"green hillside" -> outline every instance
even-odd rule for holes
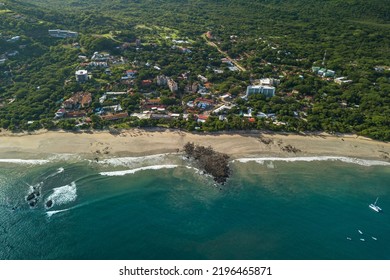
[[[91,92],[94,99],[91,107],[85,113],[92,121],[92,127],[97,128],[115,125],[124,127],[159,125],[192,129],[198,126],[205,131],[252,128],[292,131],[321,131],[357,133],[384,140],[390,140],[390,11],[390,0],[322,0],[245,0],[117,0],[111,1],[89,0],[82,1],[66,0],[3,1],[0,11],[0,126],[13,130],[60,127],[72,130],[80,119],[53,120],[54,113],[61,107],[61,102],[79,90]],[[197,81],[198,74],[205,76],[212,84],[208,97],[217,104],[221,95],[230,93],[235,107],[224,113],[227,117],[224,122],[212,113],[205,123],[198,124],[193,120],[140,120],[130,117],[121,122],[105,122],[96,117],[93,110],[99,108],[99,99],[107,89],[132,91],[133,95],[111,103],[119,102],[128,114],[141,112],[150,91],[152,97],[160,98],[171,113],[187,113],[186,102],[194,100],[198,97],[185,91],[186,83]],[[75,83],[74,72],[84,66],[79,56],[90,58],[95,51],[106,52],[124,59],[124,65],[110,65],[111,75],[104,74],[104,69],[91,69],[92,79],[84,84]],[[274,98],[253,97],[246,101],[241,98],[250,82],[262,78],[281,79]],[[160,73],[179,81],[177,94],[172,96],[167,88],[153,85],[149,88],[142,86],[142,80],[155,80]],[[238,121],[250,108],[252,112],[263,112],[277,115],[277,122],[256,118],[254,122]],[[333,77],[327,80],[312,72],[313,65],[335,71],[336,77],[344,77],[352,82],[337,84]],[[62,29],[78,32],[78,38],[59,39],[48,36],[48,29]],[[131,85],[120,82],[124,71],[133,68],[139,72]],[[235,60],[244,71],[231,71],[220,61],[225,55]],[[209,30],[213,37],[206,42],[204,35]],[[157,65],[161,70],[152,67],[146,68],[146,64]],[[189,76],[183,80],[180,75],[187,72]],[[215,70],[224,70],[222,74],[216,74]],[[11,41],[16,36],[20,37],[16,42]],[[174,42],[187,42],[178,46]],[[188,50],[184,55],[180,50]]]

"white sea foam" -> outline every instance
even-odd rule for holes
[[[30,193],[34,192],[38,189],[39,190],[43,184],[43,181],[40,182],[34,185],[29,185],[31,184],[26,183],[30,188]]]
[[[293,157],[287,158],[273,157],[251,158],[242,158],[234,160],[233,162],[247,163],[248,162],[256,162],[260,164],[264,164],[266,162],[274,161],[295,162],[299,162],[328,161],[339,161],[347,163],[357,164],[363,166],[390,166],[390,162],[371,160],[362,159],[346,157],[328,156],[319,156],[315,157]]]
[[[184,166],[188,169],[195,170],[195,173],[198,174],[202,174],[203,172],[199,169],[194,167],[188,166]]]
[[[50,162],[49,160],[45,160],[29,159],[0,159],[0,163],[10,163],[23,164],[36,165],[40,165],[45,164]]]
[[[46,213],[49,218],[55,214],[63,212],[70,210],[70,208],[65,209],[52,211],[47,211]]]
[[[195,174],[203,175],[203,176],[207,177],[211,177],[213,176],[207,173],[206,172],[194,167],[190,166],[184,166],[188,169],[195,170]]]
[[[170,154],[166,153],[165,154],[161,154],[151,155],[139,157],[122,157],[106,159],[99,160],[97,163],[105,165],[118,166],[131,166],[135,164],[139,164],[144,162],[157,161],[161,161],[161,159]]]
[[[71,184],[59,187],[53,189],[53,193],[46,199],[45,204],[50,200],[53,202],[53,206],[56,205],[62,205],[76,200],[77,196],[77,190],[75,182],[72,182]]]
[[[139,171],[146,170],[156,170],[168,168],[168,169],[173,168],[175,168],[179,165],[154,165],[152,166],[147,166],[133,169],[120,171],[102,172],[98,173],[101,175],[106,176],[123,176],[129,174],[133,174]]]

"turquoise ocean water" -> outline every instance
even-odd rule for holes
[[[270,259],[274,260],[347,259],[390,259],[390,163],[358,160],[346,158],[302,158],[298,160],[278,159],[236,160],[231,163],[233,174],[226,185],[222,187],[216,186],[210,177],[201,174],[192,163],[177,155],[158,155],[134,158],[114,158],[96,162],[69,155],[40,158],[44,161],[0,160],[0,259]],[[31,208],[25,200],[34,188],[40,195],[36,207]],[[377,199],[384,212],[376,213],[367,206]],[[45,205],[49,199],[54,203],[48,210]]]

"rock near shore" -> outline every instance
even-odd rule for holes
[[[196,145],[193,143],[189,142],[184,145],[184,151],[187,157],[193,158],[198,164],[200,168],[204,170],[207,174],[211,175],[217,183],[224,184],[230,175],[229,160],[229,156],[215,151],[211,147],[207,147]]]

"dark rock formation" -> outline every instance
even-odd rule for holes
[[[26,200],[29,206],[31,207],[35,207],[37,204],[39,200],[39,198],[41,194],[38,188],[34,186],[33,189],[33,190],[26,198]]]
[[[287,145],[283,147],[281,147],[282,150],[287,152],[290,153],[294,153],[301,152],[301,150],[291,145]]]
[[[273,140],[270,138],[266,138],[262,136],[260,136],[259,139],[262,143],[267,145],[272,144],[273,144]]]
[[[184,146],[184,149],[186,156],[195,159],[199,165],[200,168],[204,170],[208,174],[212,175],[214,179],[217,183],[224,184],[229,176],[230,175],[229,160],[229,156],[215,151],[210,147],[199,146],[189,142]]]
[[[35,193],[34,192],[30,194],[29,194],[26,199],[28,200],[26,201],[29,201],[35,198]]]
[[[53,201],[52,200],[48,200],[46,203],[46,206],[47,208],[51,208],[53,205]]]

